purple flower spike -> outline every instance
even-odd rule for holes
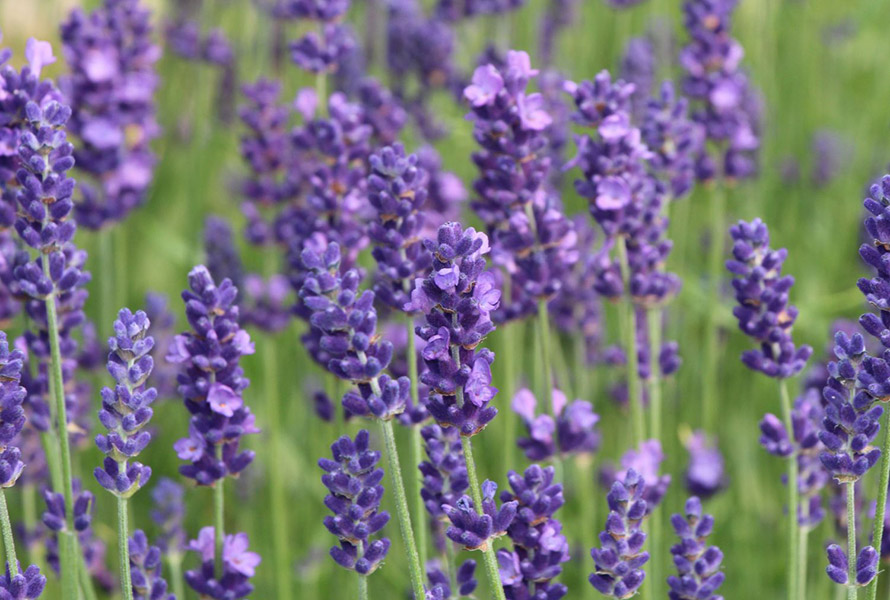
[[[659,470],[665,457],[659,440],[651,439],[641,443],[638,449],[627,450],[621,459],[622,470],[610,473],[606,468],[603,474],[603,480],[606,485],[611,485],[615,482],[625,480],[632,471],[641,482],[642,494],[650,512],[662,501],[673,478],[668,474],[659,476]]]
[[[685,473],[685,483],[688,490],[698,497],[709,498],[725,488],[728,483],[723,456],[716,444],[707,435],[704,431],[696,431],[686,440],[685,444],[690,456],[688,466]]]
[[[455,505],[459,499],[470,487],[459,432],[453,428],[443,428],[437,425],[428,425],[421,429],[427,460],[418,465],[422,478],[421,494],[430,516],[437,521],[444,517],[443,504]]]
[[[133,313],[125,307],[120,312],[114,324],[115,335],[109,339],[108,371],[117,382],[114,390],[107,387],[102,389],[102,408],[99,412],[99,420],[109,431],[108,435],[100,434],[96,437],[96,445],[106,456],[104,467],[95,469],[94,473],[101,486],[114,494],[128,499],[147,482],[151,474],[151,469],[134,460],[150,441],[151,434],[144,430],[153,413],[151,406],[157,396],[156,390],[145,385],[153,367],[152,351],[155,341],[148,333],[150,323],[144,311]]]
[[[440,226],[436,240],[424,240],[424,246],[433,256],[432,270],[425,279],[418,279],[405,310],[424,312],[426,324],[416,327],[416,333],[427,343],[421,354],[427,369],[420,380],[431,389],[427,410],[442,427],[456,427],[462,435],[471,436],[482,430],[498,412],[490,403],[498,391],[491,384],[491,368],[495,355],[488,349],[477,349],[486,336],[494,329],[490,314],[499,306],[500,292],[496,287],[493,274],[487,271],[484,256],[489,250],[487,236],[470,228],[464,230],[459,223],[450,222]]]
[[[331,547],[330,555],[340,566],[357,572],[361,575],[369,575],[380,565],[388,550],[390,542],[387,538],[369,539],[380,531],[390,519],[388,512],[379,510],[384,490],[381,484],[384,474],[383,470],[377,467],[381,453],[369,449],[369,432],[362,429],[353,440],[346,436],[341,437],[331,447],[333,460],[322,458],[318,464],[325,473],[321,480],[330,492],[325,498],[325,504],[333,514],[324,518],[325,527],[340,540],[340,546]]]
[[[144,531],[136,530],[128,540],[132,584],[134,600],[176,600],[176,596],[167,593],[167,584],[161,575],[162,561],[162,554],[158,547],[150,545]]]
[[[788,294],[794,282],[793,277],[789,275],[781,276],[781,269],[788,252],[784,249],[771,250],[769,246],[769,232],[765,223],[758,218],[749,223],[742,221],[729,229],[734,242],[732,260],[727,261],[726,267],[735,277],[732,283],[738,305],[733,312],[737,319],[741,330],[760,344],[760,349],[746,351],[742,356],[743,363],[753,370],[760,371],[770,377],[783,378],[791,377],[801,371],[812,353],[812,347],[806,346],[795,347],[792,337],[792,328],[797,316],[797,308],[788,304]]]
[[[685,516],[678,514],[672,515],[671,522],[680,542],[672,547],[671,551],[679,576],[669,576],[667,580],[670,590],[668,595],[671,600],[723,600],[716,592],[726,577],[720,570],[723,554],[717,546],[707,546],[706,539],[713,530],[714,520],[711,515],[703,514],[701,502],[695,495],[686,501]]]
[[[589,402],[577,400],[568,405],[564,393],[557,389],[553,390],[553,409],[556,419],[546,414],[536,415],[537,401],[530,390],[523,388],[514,397],[510,408],[523,419],[530,437],[517,439],[517,444],[525,453],[529,460],[544,461],[559,453],[560,455],[581,454],[594,452],[599,448],[600,436],[595,428],[600,419]]]
[[[543,469],[537,465],[532,465],[521,475],[511,471],[508,476],[512,490],[501,492],[502,502],[515,501],[519,504],[517,513],[507,532],[513,544],[513,550],[499,549],[498,554],[502,581],[508,598],[521,598],[531,590],[535,590],[535,596],[555,600],[562,598],[567,592],[566,585],[553,581],[562,571],[562,563],[569,561],[569,547],[560,522],[554,518],[555,513],[564,503],[562,485],[554,482],[554,470],[552,466]]]
[[[153,508],[150,514],[152,520],[161,532],[157,544],[165,554],[180,555],[185,547],[185,533],[183,527],[185,511],[183,487],[169,478],[161,478],[152,491]]]
[[[192,330],[176,336],[168,351],[167,361],[180,365],[179,391],[190,414],[189,437],[179,440],[174,446],[180,458],[191,463],[180,467],[180,472],[200,485],[213,485],[220,479],[238,474],[253,461],[254,452],[239,450],[240,438],[246,434],[257,433],[254,416],[241,398],[242,392],[249,384],[240,365],[240,357],[254,353],[254,347],[247,332],[239,327],[239,307],[234,304],[238,291],[229,279],[224,279],[218,288],[205,266],[197,266],[189,274],[189,289],[183,292],[187,318]]]
[[[455,505],[444,504],[441,508],[451,523],[446,534],[449,539],[468,550],[486,550],[491,540],[504,535],[516,516],[518,505],[518,501],[510,501],[502,502],[501,507],[497,507],[494,497],[498,486],[493,482],[486,480],[482,486],[483,496],[481,513],[477,511],[471,498],[465,495],[458,499]]]
[[[75,154],[79,170],[91,177],[91,184],[83,184],[76,214],[78,223],[93,230],[123,220],[132,210],[143,203],[152,180],[156,158],[150,147],[151,141],[159,135],[160,129],[155,117],[155,94],[159,79],[154,65],[161,55],[160,47],[154,43],[150,12],[137,0],[104,0],[103,5],[88,15],[75,9],[61,28],[63,47],[70,74],[60,80],[60,86],[73,111],[70,129],[81,141]]]
[[[831,544],[826,548],[829,563],[826,568],[826,572],[831,580],[840,585],[848,585],[849,580],[848,569],[848,558],[846,553],[838,544]],[[871,546],[866,546],[860,551],[856,561],[856,577],[855,586],[866,586],[876,577],[879,557],[876,550]]]
[[[201,596],[217,600],[240,600],[253,592],[254,586],[249,582],[261,560],[260,554],[248,551],[248,536],[243,533],[225,536],[223,544],[222,561],[222,575],[218,576],[214,565],[215,532],[213,527],[203,527],[197,539],[190,542],[187,549],[197,552],[202,562],[200,568],[187,571],[184,577],[189,586]]]
[[[881,455],[881,450],[870,445],[880,430],[879,420],[883,413],[883,408],[862,384],[865,374],[874,362],[880,360],[867,355],[863,337],[857,333],[850,337],[838,330],[835,337],[834,353],[837,359],[828,366],[830,376],[823,390],[823,397],[826,403],[822,429],[819,433],[819,439],[826,449],[820,455],[822,463],[829,473],[840,483],[851,483],[859,479],[876,464]]]
[[[622,481],[615,481],[607,497],[610,513],[606,520],[606,526],[599,536],[601,547],[591,549],[591,555],[594,561],[595,570],[589,577],[590,584],[603,595],[618,599],[626,599],[636,594],[646,576],[642,568],[649,559],[649,554],[642,549],[647,537],[641,527],[641,522],[649,511],[646,501],[643,497],[644,483],[637,472],[630,468]]]
[[[437,560],[429,561],[426,566],[427,577],[429,582],[427,594],[425,600],[451,600],[457,597],[471,596],[475,590],[478,583],[475,577],[476,562],[470,559],[463,562],[457,569],[454,583],[457,585],[457,596],[452,596],[452,583],[448,575],[442,569]]]
[[[662,85],[658,96],[650,99],[646,106],[641,127],[641,133],[644,141],[653,153],[651,164],[655,170],[668,184],[672,197],[677,198],[684,196],[692,189],[695,173],[695,156],[699,153],[704,141],[704,136],[700,125],[691,120],[688,115],[688,104],[685,98],[677,95],[671,82],[666,80]]]
[[[23,353],[16,349],[10,350],[5,332],[0,331],[0,448],[0,487],[7,488],[14,486],[25,466],[21,458],[22,453],[18,446],[13,444],[25,425],[25,410],[21,407],[27,391],[20,384],[23,365]]]

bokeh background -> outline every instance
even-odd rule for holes
[[[774,245],[789,248],[786,270],[797,278],[791,299],[800,309],[795,336],[823,355],[834,319],[857,317],[864,305],[855,281],[863,271],[858,259],[864,190],[890,163],[890,79],[887,75],[887,27],[890,4],[884,0],[742,0],[735,14],[734,33],[746,50],[744,63],[765,101],[760,175],[730,190],[727,222],[761,216],[770,226]],[[706,505],[718,521],[713,541],[725,551],[726,598],[779,598],[783,589],[785,527],[780,461],[759,448],[757,423],[764,412],[779,412],[778,388],[772,380],[750,373],[737,359],[748,342],[735,330],[730,297],[713,307],[705,283],[709,190],[699,186],[676,210],[670,233],[676,244],[668,267],[683,276],[683,292],[669,309],[669,330],[679,342],[684,367],[667,385],[664,426],[665,467],[675,478],[664,505],[669,513],[683,509],[682,473],[688,456],[681,439],[700,423],[700,372],[705,314],[716,309],[722,326],[719,360],[719,444],[726,458],[730,487]],[[167,293],[184,328],[180,295],[190,268],[203,260],[202,231],[206,214],[223,215],[241,230],[237,179],[245,168],[237,147],[242,125],[218,119],[220,101],[239,102],[239,97],[219,98],[221,71],[166,52],[160,61],[159,118],[164,133],[155,143],[159,161],[148,201],[111,234],[112,259],[101,261],[99,236],[81,229],[78,242],[92,253],[87,267],[94,273],[87,312],[105,336],[118,306],[141,307],[148,290]],[[253,547],[266,558],[257,573],[255,599],[275,598],[271,533],[280,525],[271,520],[268,468],[274,460],[284,464],[291,554],[286,562],[298,598],[309,600],[351,597],[353,584],[325,554],[333,539],[321,524],[324,492],[315,462],[339,434],[358,430],[356,422],[338,428],[315,417],[309,393],[323,378],[299,346],[296,324],[278,336],[255,334],[258,352],[242,361],[253,383],[245,395],[263,427],[266,391],[276,385],[284,400],[284,444],[275,449],[263,433],[246,441],[257,453],[256,463],[228,492],[227,529],[248,531]],[[619,13],[600,0],[586,0],[557,44],[556,66],[572,80],[590,79],[601,69],[616,70],[628,39],[652,31],[671,33],[679,46],[685,42],[678,1],[651,0]],[[594,459],[565,471],[569,501],[561,513],[574,551],[563,576],[571,598],[596,598],[585,578],[592,566],[588,551],[604,518],[604,491],[596,485],[595,470],[624,452],[630,422],[607,392],[620,373],[595,373],[589,398],[602,419],[604,446]],[[272,74],[272,21],[249,0],[204,0],[200,15],[203,27],[222,27],[236,48],[239,83]],[[0,28],[19,65],[27,37],[51,40],[58,51],[58,25],[75,3],[91,9],[96,1],[0,0]],[[485,18],[457,28],[457,63],[468,72],[495,31],[506,31],[512,47],[529,51],[534,65],[544,0],[531,0],[504,25]],[[449,133],[437,145],[445,165],[468,184],[476,174],[469,157],[474,148],[465,108],[444,92],[432,100]],[[523,470],[527,462],[511,445],[506,418],[499,417],[475,442],[481,475],[505,483],[507,469]],[[175,398],[158,407],[158,436],[144,457],[156,474],[178,477],[173,442],[186,433],[187,412]],[[405,598],[408,582],[395,520],[387,528],[394,545],[384,568],[372,578],[372,598]],[[112,498],[100,490],[89,474],[101,456],[91,444],[78,453],[79,469],[98,498],[95,532],[115,547]],[[810,598],[834,597],[825,575],[824,542],[838,535],[830,517],[810,536]],[[187,492],[189,534],[212,521],[211,491],[190,487]],[[287,62],[281,72],[288,98],[311,80]],[[151,530],[148,492],[132,501],[135,525]],[[523,370],[534,384],[536,375],[532,327],[527,328]],[[371,4],[356,0],[349,16],[360,32]],[[572,212],[585,210],[568,177],[563,199]],[[161,26],[173,3],[152,1],[159,40]],[[263,258],[242,243],[246,265],[261,271]],[[502,363],[494,363],[494,384],[504,388]],[[417,136],[409,127],[403,139],[409,149],[417,147]],[[61,60],[46,70],[53,78],[66,68]],[[660,76],[676,76],[676,63],[668,61]],[[110,281],[109,302],[101,303],[101,285]],[[496,351],[503,345],[502,331],[489,338]],[[606,325],[614,337],[614,311],[606,311]],[[829,178],[813,176],[829,160]],[[509,399],[497,398],[496,405],[506,413]],[[14,498],[12,512],[21,514],[23,504]],[[370,71],[386,79],[377,64]],[[486,597],[484,580],[477,596]],[[288,40],[298,31],[284,29]],[[417,489],[413,476],[407,490]]]

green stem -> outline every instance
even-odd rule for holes
[[[411,479],[415,482],[414,489],[414,521],[417,525],[417,542],[420,564],[425,569],[428,557],[428,531],[426,509],[423,498],[420,493],[422,485],[417,469],[423,459],[423,446],[421,432],[421,426],[411,426],[411,455],[412,459],[411,472]],[[408,345],[407,349],[408,375],[410,379],[410,389],[412,404],[416,407],[420,405],[417,354],[413,319],[407,314],[407,325]]]
[[[661,440],[661,418],[662,392],[658,358],[660,350],[662,334],[661,327],[661,308],[649,308],[645,313],[648,334],[650,365],[650,376],[647,381],[649,396],[649,414],[650,420],[649,437]],[[661,588],[663,581],[661,570],[663,554],[655,552],[650,568],[651,583],[648,587],[649,598],[662,598],[664,594]],[[650,548],[660,548],[662,533],[662,512],[660,507],[656,507],[650,518]]]
[[[396,511],[408,560],[410,578],[415,600],[421,600],[425,597],[422,570],[416,545],[404,486],[402,473],[391,420],[380,420],[380,426],[383,434],[391,479],[395,494]],[[379,394],[379,386],[375,378],[371,385],[378,388],[375,393]]]
[[[890,485],[890,417],[885,416],[883,425],[884,437],[882,448],[882,458],[877,501],[875,514],[873,538],[873,547],[880,552],[882,545],[885,513],[888,491],[888,485]],[[867,594],[868,600],[875,600],[877,595],[879,570],[874,579],[869,586]]]
[[[808,545],[808,541],[809,527],[803,526],[799,528],[799,535],[798,546],[799,560],[798,565],[799,569],[798,578],[798,590],[800,598],[807,598],[806,592],[807,588]]]
[[[285,476],[283,471],[284,461],[274,458],[271,462],[270,483],[272,530],[273,544],[275,552],[275,573],[278,596],[281,600],[290,600],[292,596],[288,542],[289,532],[286,495],[284,482]],[[266,355],[264,362],[264,376],[266,384],[267,410],[267,419],[269,430],[272,457],[284,457],[285,453],[282,443],[282,423],[280,405],[277,347],[273,336],[267,336]]]
[[[215,555],[214,553],[216,574],[219,579],[223,576],[223,547],[225,531],[224,528],[224,486],[225,478],[221,478],[215,483],[214,490],[215,537]]]
[[[133,600],[133,593],[131,577],[128,542],[128,522],[127,499],[121,496],[117,496],[118,518],[118,536],[121,582],[124,600]]]
[[[104,323],[110,322],[115,309],[114,296],[114,282],[115,264],[113,252],[113,231],[111,227],[102,228],[98,233],[99,241],[99,261],[103,276],[99,277],[100,295],[100,318],[99,322]]]
[[[25,529],[29,534],[34,531],[37,523],[37,503],[36,488],[34,484],[27,483],[22,486],[22,510]],[[29,563],[38,565],[42,571],[43,565],[39,553],[34,550],[33,544],[26,544]]]
[[[0,489],[0,527],[2,527],[2,536],[7,560],[7,564],[11,575],[14,577],[18,575],[18,560],[16,554],[12,526],[10,520],[4,487]]]
[[[92,576],[86,563],[84,558],[78,561],[78,575],[80,583],[81,592],[86,600],[98,600],[94,585]],[[79,545],[75,539],[75,547],[79,557],[83,557],[83,554],[80,550]]]
[[[855,482],[851,481],[846,483],[847,497],[847,543],[848,573],[847,596],[848,600],[856,600],[858,595],[858,589],[855,583],[856,579],[856,533],[855,510]]]
[[[617,247],[621,272],[627,297],[622,308],[624,316],[622,320],[624,328],[625,344],[625,350],[627,357],[627,378],[630,409],[635,441],[635,445],[639,445],[645,438],[645,427],[642,400],[642,391],[641,382],[638,375],[638,354],[636,330],[637,328],[635,307],[630,296],[630,274],[625,236],[618,240]]]
[[[540,358],[542,362],[544,374],[544,392],[543,397],[546,401],[545,411],[549,416],[554,416],[553,397],[553,373],[552,369],[549,319],[548,308],[546,299],[538,299],[538,312],[536,320],[538,330],[540,353]]]
[[[169,570],[169,575],[168,580],[172,586],[174,595],[177,599],[185,599],[184,583],[182,572],[182,556],[177,552],[170,552],[167,558],[167,562]]]
[[[67,426],[68,422],[63,380],[55,292],[46,298],[47,326],[51,352],[50,375],[55,408],[54,423],[60,447],[61,461],[61,480],[66,508],[66,529],[59,534],[60,555],[63,598],[75,598],[78,592],[76,565],[77,559],[76,554],[77,544],[74,536],[73,515],[73,498],[71,453]],[[42,261],[44,274],[49,278],[49,265],[48,256],[44,256]]]
[[[789,558],[788,581],[788,599],[793,600],[798,600],[799,596],[797,588],[798,577],[797,579],[799,554],[797,549],[798,533],[798,509],[799,501],[797,455],[793,453],[787,461],[788,516],[789,520],[788,529],[789,543],[788,554]],[[791,411],[791,403],[786,380],[780,379],[780,390],[783,418],[786,428],[790,436],[793,431],[793,425]]]
[[[706,431],[715,433],[717,413],[717,387],[720,363],[718,353],[718,332],[719,312],[722,308],[720,303],[721,261],[723,254],[725,235],[725,188],[719,183],[714,188],[715,192],[710,200],[710,228],[711,244],[709,250],[708,270],[710,291],[710,299],[706,325],[702,377],[703,426]]]
[[[367,576],[362,575],[358,575],[358,580],[359,600],[369,600],[368,587]]]
[[[461,436],[462,445],[473,502],[477,511],[481,511],[483,498],[476,468],[471,439],[467,436]],[[491,590],[492,597],[498,600],[507,600],[500,579],[499,570],[493,546],[490,540],[483,547],[483,558]]]

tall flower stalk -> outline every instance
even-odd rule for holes
[[[778,380],[784,425],[787,432],[793,433],[792,407],[786,380],[800,372],[813,352],[809,346],[795,346],[792,336],[792,328],[797,315],[797,308],[788,304],[788,293],[794,282],[794,277],[780,274],[787,253],[786,249],[772,250],[769,246],[769,230],[759,218],[749,223],[742,221],[729,229],[734,243],[732,251],[733,258],[726,262],[726,267],[735,277],[732,283],[738,304],[733,311],[741,331],[760,344],[757,349],[744,351],[741,361],[751,369]],[[788,456],[787,480],[789,525],[788,536],[788,598],[797,598],[801,556],[798,546],[799,536],[798,530],[799,488],[797,454],[791,451]]]
[[[310,313],[309,321],[318,340],[321,360],[334,375],[357,386],[342,397],[343,407],[353,415],[373,418],[379,422],[394,490],[397,515],[408,560],[412,587],[416,598],[424,598],[423,575],[410,515],[392,421],[405,410],[410,391],[410,381],[405,377],[394,379],[384,373],[393,356],[392,343],[376,338],[377,315],[373,305],[375,294],[370,290],[359,293],[360,274],[354,269],[340,273],[341,256],[339,246],[332,242],[321,255],[306,247],[302,253],[302,262],[307,274],[300,293],[301,300]]]
[[[96,444],[106,457],[102,468],[97,467],[94,473],[100,485],[117,497],[118,515],[118,535],[121,581],[124,599],[133,599],[133,585],[130,568],[128,517],[128,499],[149,481],[151,469],[134,460],[150,441],[151,434],[144,430],[152,415],[151,405],[157,397],[157,389],[145,386],[153,368],[152,351],[155,339],[148,335],[149,320],[144,312],[133,313],[127,308],[121,310],[113,326],[114,334],[109,340],[108,371],[116,381],[115,389],[102,388],[102,407],[98,417],[110,433],[97,435]]]
[[[423,280],[418,280],[407,307],[425,314],[425,324],[417,327],[417,334],[427,342],[422,355],[427,368],[421,379],[431,389],[427,409],[441,427],[457,429],[460,435],[470,491],[471,504],[459,504],[461,520],[481,518],[480,509],[488,513],[493,510],[493,490],[483,490],[478,477],[471,438],[484,429],[497,413],[491,403],[498,390],[491,386],[491,365],[494,359],[493,351],[478,346],[494,328],[490,315],[498,308],[500,293],[495,284],[494,275],[486,270],[485,254],[490,250],[487,236],[468,227],[465,231],[459,223],[451,222],[440,226],[436,240],[425,239],[424,245],[434,258],[431,273]],[[489,538],[509,526],[511,518],[504,514],[494,521],[501,526],[484,532],[476,544],[463,544],[469,548],[481,550],[492,595],[500,600],[505,598],[498,571],[497,559]],[[448,514],[454,527],[462,528],[455,520],[456,513]]]

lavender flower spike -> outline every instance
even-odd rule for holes
[[[0,449],[0,488],[10,488],[16,483],[24,468],[20,449],[13,444],[25,425],[25,414],[22,404],[26,394],[25,388],[20,385],[23,363],[23,353],[16,349],[10,350],[5,332],[0,331]]]
[[[787,255],[786,249],[772,250],[769,246],[769,230],[760,218],[748,223],[741,221],[729,229],[734,242],[732,251],[733,259],[726,262],[727,269],[736,276],[732,283],[738,305],[733,312],[737,319],[741,330],[760,344],[760,349],[746,351],[742,356],[742,361],[750,368],[776,378],[787,378],[801,372],[813,351],[808,345],[796,347],[791,336],[792,327],[797,316],[797,308],[788,304],[788,293],[794,282],[793,277],[789,275],[781,276],[781,267]]]
[[[145,385],[153,367],[153,360],[150,354],[154,346],[154,339],[148,335],[149,321],[144,311],[132,312],[126,307],[119,312],[118,318],[114,323],[114,336],[109,339],[110,352],[108,358],[107,369],[116,382],[115,390],[105,387],[102,391],[102,406],[98,418],[110,433],[96,435],[96,445],[106,456],[103,467],[94,471],[97,480],[105,489],[123,498],[129,498],[147,482],[151,475],[151,469],[134,460],[150,441],[151,434],[144,430],[153,413],[151,406],[157,396],[156,390]]]
[[[498,485],[491,481],[486,480],[482,485],[483,496],[481,513],[477,511],[470,496],[464,495],[457,501],[455,506],[447,505],[441,506],[451,524],[446,533],[449,539],[468,550],[487,550],[492,540],[505,534],[517,514],[518,502],[514,500],[504,502],[499,509],[495,502],[495,495]]]
[[[246,434],[258,433],[254,416],[244,402],[241,394],[249,384],[239,363],[240,357],[254,352],[254,346],[247,332],[239,327],[239,308],[234,303],[238,290],[228,278],[217,287],[206,267],[197,265],[189,274],[189,289],[182,294],[191,331],[176,336],[168,351],[167,361],[181,365],[179,390],[191,415],[188,438],[180,439],[174,446],[179,458],[190,462],[180,468],[180,472],[200,485],[211,485],[227,476],[237,475],[253,461],[254,453],[248,450],[239,451],[240,438]]]
[[[584,454],[596,451],[600,443],[600,434],[595,428],[600,419],[590,403],[582,400],[576,400],[569,405],[562,390],[554,389],[552,394],[554,418],[547,414],[536,414],[537,401],[530,390],[524,388],[519,390],[512,400],[511,409],[523,418],[530,437],[517,439],[517,444],[525,453],[528,460],[543,461],[557,455]]]
[[[340,437],[331,447],[333,459],[321,458],[318,463],[323,472],[322,481],[329,491],[324,503],[334,515],[325,517],[324,522],[326,528],[339,539],[340,545],[331,548],[330,554],[336,563],[363,576],[369,575],[380,566],[390,547],[389,538],[370,539],[373,535],[381,531],[390,519],[390,515],[379,507],[385,489],[380,484],[384,475],[383,469],[377,467],[381,453],[369,449],[369,432],[361,429],[353,441],[347,436]]]
[[[595,570],[589,577],[590,584],[603,595],[618,599],[625,599],[634,596],[645,579],[645,573],[642,568],[649,559],[649,554],[642,549],[647,535],[641,530],[641,523],[648,512],[647,504],[643,497],[644,485],[640,476],[631,468],[623,480],[614,482],[607,498],[610,510],[605,529],[599,536],[601,547],[591,549],[591,555],[594,561]]]
[[[680,542],[672,547],[671,551],[679,576],[669,576],[667,580],[670,590],[668,594],[671,600],[723,600],[715,592],[723,583],[725,576],[720,570],[723,554],[717,546],[707,546],[706,539],[713,530],[714,520],[711,515],[703,514],[701,500],[694,496],[686,500],[685,515],[675,514],[671,517],[671,522]]]
[[[216,600],[239,600],[251,594],[254,588],[250,581],[261,561],[260,555],[248,550],[249,540],[245,533],[224,536],[222,552],[222,573],[218,578],[215,569],[215,532],[213,527],[205,527],[200,530],[198,537],[190,542],[187,549],[198,553],[202,562],[200,568],[185,572],[186,581],[201,597]]]
[[[128,541],[133,595],[134,600],[176,600],[176,596],[167,593],[167,584],[161,575],[162,555],[160,549],[156,546],[150,546],[147,537],[143,531],[137,529]]]
[[[866,586],[876,577],[879,557],[877,551],[871,546],[866,546],[859,552],[855,567],[856,581],[851,585],[860,586]],[[841,585],[847,585],[849,580],[848,571],[848,556],[838,544],[831,544],[826,549],[829,563],[826,568],[826,572],[831,580]]]

